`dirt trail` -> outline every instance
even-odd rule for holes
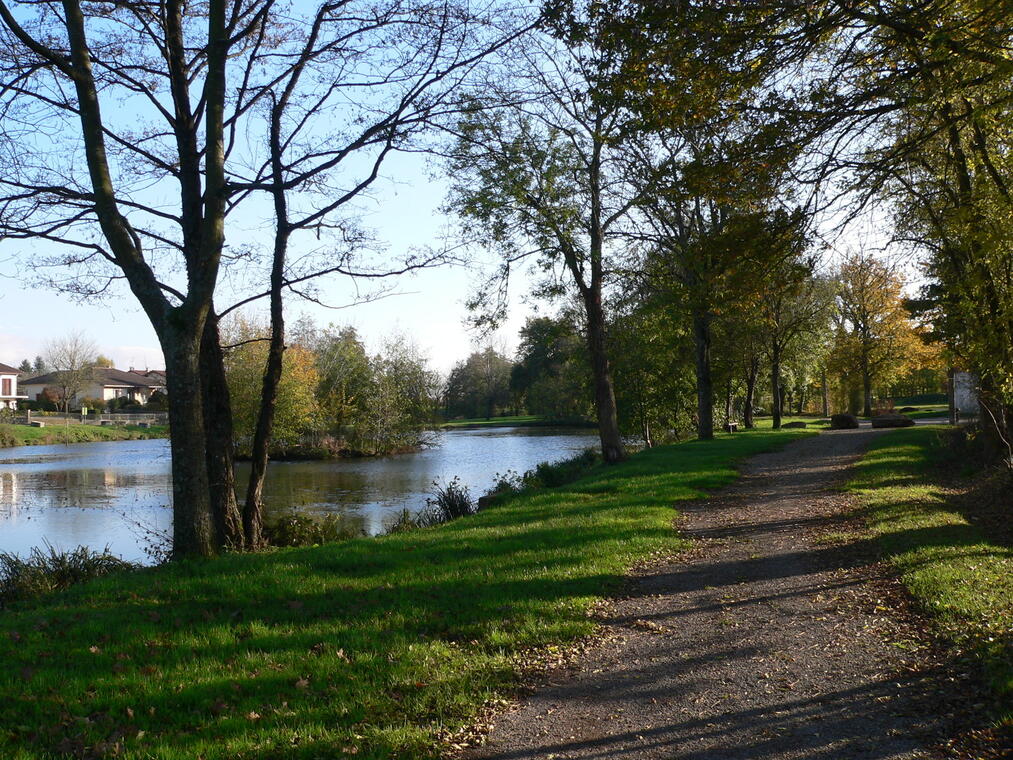
[[[893,619],[881,570],[855,555],[855,547],[838,548],[818,538],[837,523],[850,498],[834,490],[847,478],[847,471],[873,437],[884,433],[867,429],[831,432],[793,443],[785,450],[752,458],[738,483],[711,500],[688,505],[685,530],[703,544],[683,561],[646,570],[629,597],[612,602],[600,617],[605,641],[572,670],[555,673],[515,710],[497,718],[487,744],[466,757],[500,760],[594,758],[713,760],[801,758],[870,759],[937,757],[924,749],[949,732],[935,701],[942,675],[920,665],[904,647],[906,625]]]

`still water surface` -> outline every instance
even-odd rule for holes
[[[171,523],[168,442],[162,439],[0,449],[0,552],[22,553],[46,541],[62,549],[85,545],[98,549],[108,546],[112,552],[129,560],[144,561],[145,532],[169,532]],[[556,461],[597,443],[596,435],[586,430],[533,428],[498,428],[441,433],[438,445],[417,453],[380,458],[313,462],[277,462],[270,465],[265,497],[266,511],[276,514],[291,508],[314,514],[338,513],[368,533],[378,533],[401,509],[421,509],[431,482],[459,476],[476,498],[491,486],[495,474],[511,470],[522,472],[543,461]],[[241,464],[237,475],[242,483],[248,472]]]

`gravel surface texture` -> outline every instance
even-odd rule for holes
[[[594,758],[708,760],[817,758],[885,760],[969,755],[939,750],[969,719],[947,701],[973,687],[969,676],[956,674],[932,655],[895,582],[871,558],[871,548],[863,539],[839,545],[827,536],[847,529],[852,498],[839,492],[849,469],[874,436],[891,434],[867,429],[828,432],[749,460],[736,484],[709,500],[686,506],[683,529],[697,541],[697,548],[673,560],[640,569],[628,595],[600,608],[601,639],[569,667],[550,672],[526,700],[494,718],[487,743],[466,753],[464,757],[502,760]]]

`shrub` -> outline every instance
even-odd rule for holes
[[[136,565],[111,554],[107,547],[99,553],[81,545],[71,551],[59,551],[47,542],[42,549],[35,546],[25,559],[9,553],[0,553],[0,604],[5,606],[14,601],[30,598],[65,589],[72,585],[120,571],[138,569]]]
[[[539,464],[532,470],[526,472],[523,479],[526,486],[530,488],[551,488],[561,486],[572,482],[578,479],[588,472],[594,465],[601,461],[600,455],[594,448],[588,448],[569,458],[553,463],[544,462]]]
[[[405,507],[386,527],[384,533],[388,535],[402,533],[445,523],[458,518],[474,514],[479,509],[471,497],[468,487],[462,484],[459,477],[455,476],[451,481],[442,486],[439,481],[433,481],[429,496],[426,500],[426,507],[414,514]]]
[[[587,474],[595,465],[601,462],[601,456],[595,448],[588,448],[573,456],[554,463],[544,462],[529,470],[522,476],[511,470],[503,474],[496,473],[493,485],[479,501],[481,505],[487,499],[520,494],[528,491],[561,486],[575,481]]]
[[[145,409],[149,411],[167,411],[168,405],[168,401],[166,395],[160,391],[152,391],[148,401],[145,405]]]
[[[425,527],[419,520],[417,516],[412,514],[407,508],[403,508],[393,520],[386,525],[384,532],[385,535],[391,535],[411,532],[421,527]]]
[[[95,413],[105,408],[106,403],[102,398],[86,397],[80,400],[81,407],[88,409],[89,413]]]
[[[497,497],[505,495],[515,495],[521,493],[525,487],[525,482],[523,477],[514,470],[508,470],[504,473],[495,473],[492,487],[485,494],[486,497]]]
[[[17,446],[19,442],[18,439],[10,425],[6,424],[0,424],[0,447],[8,447]]]
[[[264,537],[269,545],[280,547],[310,546],[346,540],[364,535],[362,529],[350,526],[342,515],[330,514],[320,517],[297,512],[293,510],[282,517],[264,522]]]
[[[462,484],[459,477],[455,476],[451,481],[442,486],[438,481],[433,481],[430,491],[430,496],[426,499],[427,511],[436,518],[434,522],[445,522],[473,514],[477,511],[467,486]]]

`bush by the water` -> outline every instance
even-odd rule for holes
[[[9,553],[0,553],[0,606],[5,606],[15,601],[26,599],[65,589],[75,584],[120,571],[136,569],[140,566],[110,554],[107,546],[101,553],[82,546],[69,551],[61,551],[47,543],[44,548],[34,547],[25,558]]]
[[[476,513],[476,507],[470,495],[468,487],[460,482],[460,477],[456,476],[443,486],[437,481],[433,481],[429,496],[426,500],[427,509],[437,517],[437,522],[445,522]]]
[[[471,498],[469,488],[461,482],[459,477],[455,476],[452,480],[443,485],[438,481],[433,481],[425,508],[414,514],[406,508],[399,512],[392,522],[387,524],[385,533],[389,535],[408,532],[418,529],[446,523],[459,518],[474,514],[478,511],[478,504]]]
[[[18,445],[19,441],[10,425],[4,424],[0,424],[0,447],[13,447]]]
[[[364,535],[361,528],[350,526],[342,516],[333,514],[320,517],[298,513],[293,510],[282,517],[266,521],[264,528],[265,539],[270,546],[288,547],[311,546],[351,539]]]
[[[601,461],[600,453],[593,448],[588,448],[573,456],[554,463],[544,462],[520,475],[515,471],[509,470],[505,473],[497,473],[494,478],[494,483],[483,498],[493,498],[508,495],[514,495],[541,488],[553,488],[573,482],[586,474]]]

